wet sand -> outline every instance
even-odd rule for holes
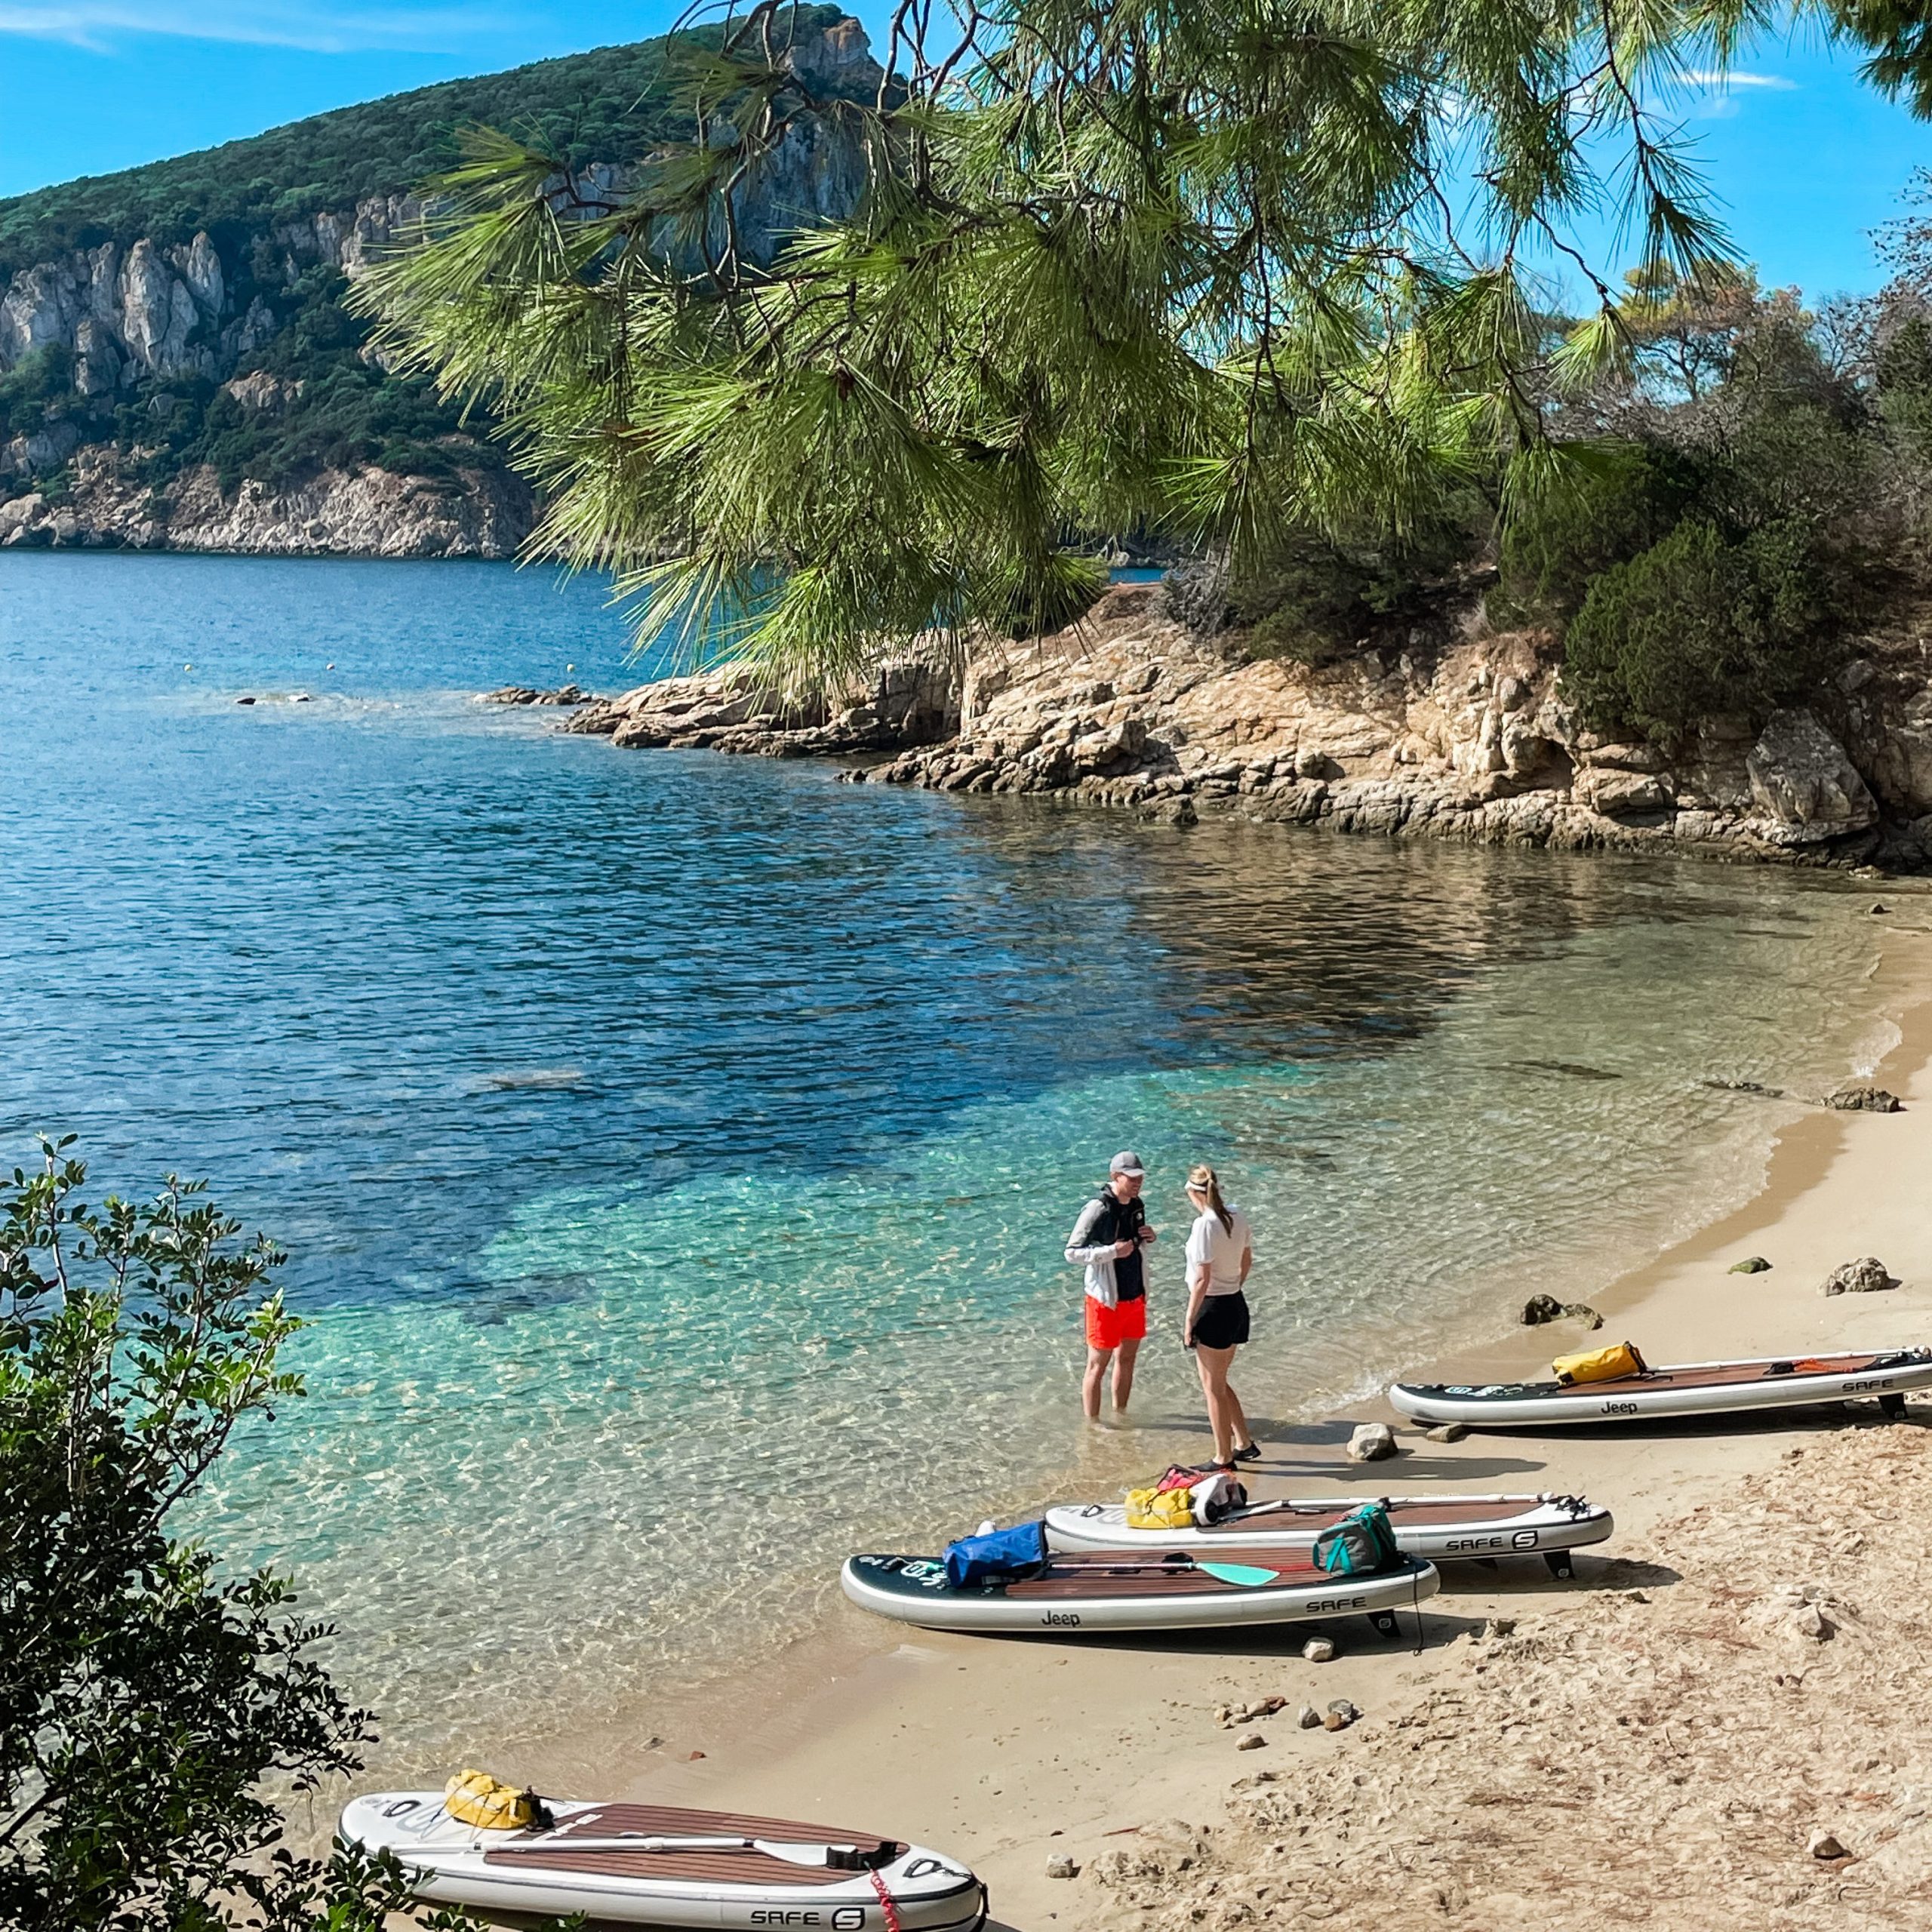
[[[1915,1401],[1904,1424],[1875,1426],[1875,1411],[1795,1414],[1756,1423],[1510,1434],[1428,1443],[1412,1426],[1394,1463],[1346,1464],[1341,1447],[1355,1422],[1389,1415],[1374,1404],[1334,1421],[1264,1432],[1257,1495],[1457,1490],[1580,1491],[1611,1506],[1618,1519],[1610,1543],[1580,1555],[1573,1583],[1554,1582],[1537,1558],[1456,1567],[1401,1643],[1376,1642],[1358,1621],[1335,1662],[1301,1660],[1306,1630],[1080,1644],[901,1633],[849,1608],[823,1637],[685,1707],[661,1705],[648,1733],[640,1721],[523,1753],[512,1770],[553,1790],[580,1786],[588,1767],[614,1795],[858,1822],[943,1848],[968,1860],[992,1885],[995,1919],[1029,1932],[1052,1924],[1227,1924],[1301,1917],[1341,1927],[1423,1914],[1417,1923],[1586,1927],[1649,1914],[1641,1899],[1564,1889],[1561,1847],[1546,1859],[1548,1884],[1500,1870],[1499,1817],[1524,1829],[1513,1799],[1484,1799],[1524,1777],[1559,1807],[1540,1826],[1561,1830],[1579,1866],[1611,1868],[1616,1846],[1655,1861],[1646,1842],[1689,1802],[1675,1768],[1632,1761],[1620,1770],[1617,1804],[1597,1804],[1590,1781],[1608,1761],[1600,1733],[1629,1688],[1605,1689],[1623,1666],[1682,1676],[1671,1697],[1679,1709],[1718,1699],[1757,1746],[1696,1759],[1699,1803],[1725,1815],[1761,1800],[1754,1764],[1783,1759],[1766,1737],[1824,1767],[1846,1755],[1821,1734],[1816,1752],[1792,1744],[1783,1664],[1826,1683],[1834,1669],[1879,1685],[1922,1667],[1924,1598],[1900,1580],[1914,1564],[1923,1571],[1923,1515],[1896,1538],[1845,1527],[1860,1485],[1905,1486],[1932,1509],[1932,1402]],[[1878,1070],[1908,1110],[1899,1115],[1817,1111],[1780,1135],[1762,1192],[1600,1296],[1603,1340],[1629,1337],[1654,1361],[1932,1340],[1932,941],[1902,918],[1879,972],[1894,981],[1901,1037]],[[1878,1842],[1847,1863],[1806,1850],[1814,1823],[1836,1804],[1847,1840],[1932,1786],[1922,1740],[1930,1694],[1860,1700],[1851,1676],[1839,1706],[1855,1716],[1866,1796],[1792,1800],[1761,1834],[1764,1869],[1735,1857],[1721,1833],[1680,1832],[1687,1869],[1648,1894],[1660,1924],[1863,1924],[1860,1883],[1892,1915],[1872,1922],[1932,1925],[1932,1906],[1901,1901],[1932,1872],[1932,1832],[1894,1834],[1883,1884],[1854,1878]],[[1884,1571],[1861,1576],[1855,1551],[1829,1580],[1847,1601],[1844,1640],[1819,1644],[1792,1636],[1785,1589],[1817,1586],[1823,1561],[1806,1512],[1810,1497],[1839,1543],[1864,1535]],[[1581,1327],[1569,1323],[1502,1334],[1479,1361],[1491,1377],[1546,1364]],[[1903,1285],[1883,1294],[1824,1298],[1818,1290],[1838,1263],[1880,1256]],[[1259,1728],[1266,1748],[1238,1753],[1217,1708],[1278,1694],[1290,1711]],[[1552,1729],[1535,1720],[1571,1683],[1597,1685],[1599,1722]],[[1365,1714],[1340,1734],[1293,1725],[1294,1706],[1351,1699]],[[1423,1781],[1419,1740],[1443,1733],[1453,1767]],[[1137,1460],[1150,1468],[1190,1447],[1157,1428]],[[1082,1869],[1072,1881],[1048,1878],[1047,1861],[1063,1854]],[[1722,1627],[1705,1659],[1694,1634],[1716,1616]],[[1495,1618],[1518,1618],[1518,1635],[1481,1635]],[[1756,1254],[1771,1270],[1732,1275],[1730,1265]],[[1441,1779],[1461,1777],[1454,1804],[1441,1803]]]

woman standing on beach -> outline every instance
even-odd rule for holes
[[[1189,1300],[1183,1327],[1183,1344],[1195,1352],[1214,1436],[1214,1461],[1224,1466],[1259,1457],[1241,1404],[1227,1380],[1237,1348],[1249,1339],[1250,1315],[1243,1288],[1252,1263],[1251,1236],[1247,1218],[1224,1200],[1214,1169],[1204,1163],[1191,1170],[1186,1192],[1197,1214],[1186,1247]]]

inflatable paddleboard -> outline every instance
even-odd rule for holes
[[[371,1850],[389,1850],[410,1873],[418,1895],[488,1912],[509,1912],[666,1927],[807,1928],[823,1932],[976,1932],[986,1918],[986,1887],[968,1868],[935,1852],[866,1833],[734,1814],[624,1804],[552,1802],[549,1824],[515,1830],[479,1829],[453,1819],[435,1792],[388,1792],[354,1798],[342,1813],[340,1835]]]
[[[1188,1629],[1324,1620],[1357,1614],[1369,1617],[1380,1634],[1394,1635],[1396,1611],[1436,1594],[1441,1580],[1431,1564],[1408,1558],[1401,1568],[1365,1577],[1337,1577],[1315,1569],[1306,1545],[1246,1546],[1226,1552],[1226,1561],[1171,1547],[1160,1553],[1084,1552],[1056,1554],[1035,1574],[995,1583],[954,1588],[941,1558],[894,1555],[856,1555],[844,1563],[841,1583],[851,1600],[880,1614],[931,1628],[959,1631],[1075,1634]]]
[[[1481,1428],[1558,1425],[1693,1416],[1876,1398],[1887,1414],[1902,1413],[1906,1392],[1932,1387],[1932,1350],[1912,1349],[1669,1365],[1615,1380],[1565,1386],[1553,1380],[1481,1385],[1396,1384],[1389,1391],[1391,1404],[1404,1416],[1430,1423],[1457,1422]]]
[[[1407,1554],[1433,1562],[1539,1553],[1560,1577],[1571,1575],[1570,1550],[1607,1539],[1614,1525],[1610,1511],[1580,1497],[1546,1494],[1537,1495],[1451,1495],[1381,1497],[1398,1546]],[[1366,1500],[1358,1497],[1263,1501],[1240,1509],[1210,1527],[1180,1530],[1131,1528],[1123,1504],[1065,1505],[1048,1509],[1044,1518],[1050,1546],[1057,1550],[1180,1550],[1208,1553],[1264,1544],[1311,1549],[1318,1535]]]

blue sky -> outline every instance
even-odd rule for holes
[[[474,0],[474,4],[415,5],[410,0],[0,0],[0,195],[184,152],[375,95],[662,31],[678,10],[658,0],[612,0],[595,9],[529,0]],[[1741,251],[1773,285],[1798,284],[1810,295],[1871,288],[1881,279],[1869,232],[1897,211],[1898,192],[1914,168],[1932,164],[1932,131],[1860,84],[1854,60],[1808,33],[1755,48],[1727,88],[1700,88],[1682,103],[1685,121]],[[1598,229],[1583,237],[1594,259],[1618,266],[1626,251]],[[855,9],[871,20],[882,10],[867,4]]]

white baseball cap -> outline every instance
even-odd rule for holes
[[[1136,1178],[1144,1177],[1144,1169],[1137,1154],[1130,1150],[1124,1150],[1113,1155],[1109,1164],[1109,1174],[1121,1174]]]

